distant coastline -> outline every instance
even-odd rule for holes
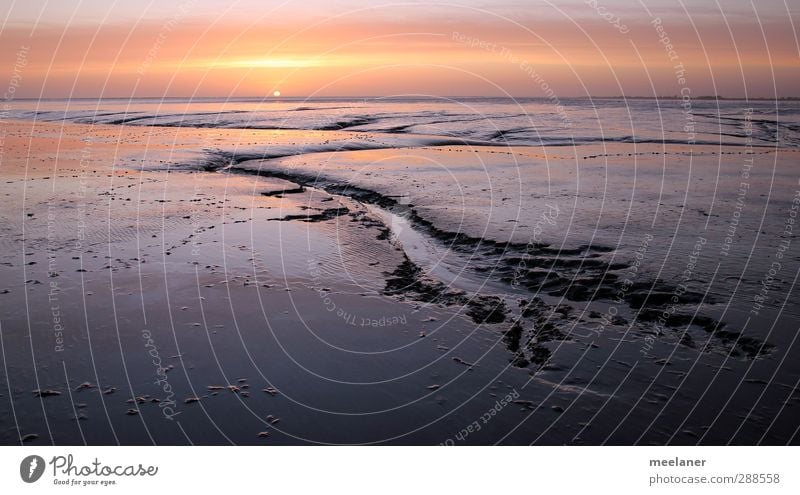
[[[263,96],[135,96],[77,97],[20,97],[0,100],[4,102],[21,101],[58,101],[65,100],[88,101],[117,100],[190,100],[196,101],[209,100],[250,101],[256,100],[293,101],[356,100],[358,99],[369,100],[439,100],[443,99],[458,100],[547,100],[545,96],[459,96],[415,95],[355,96],[280,96],[264,95]],[[645,96],[603,95],[601,96],[564,96],[563,100],[681,100],[683,96],[677,95]],[[800,96],[766,97],[730,97],[718,95],[702,95],[691,98],[698,101],[800,101]]]

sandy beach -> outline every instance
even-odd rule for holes
[[[681,230],[730,215],[737,196],[721,195],[713,210],[700,205],[709,193],[701,179],[721,175],[707,185],[734,190],[740,170],[719,168],[740,159],[742,148],[639,145],[552,147],[400,146],[391,135],[326,131],[323,138],[304,131],[183,128],[15,121],[3,123],[2,286],[3,411],[0,440],[6,444],[287,444],[312,443],[467,444],[606,444],[784,443],[798,425],[791,409],[797,405],[796,311],[775,288],[776,303],[749,317],[756,283],[737,292],[738,278],[701,283],[721,269],[706,259],[720,259],[728,225],[719,221],[703,235],[657,235],[682,217]],[[770,193],[768,208],[784,209],[776,224],[762,227],[770,240],[758,249],[775,250],[797,188],[788,181],[796,152],[758,150],[749,193],[754,202],[768,185],[755,171],[771,166],[788,179]],[[259,160],[248,147],[269,144],[268,149],[368,139],[372,150],[305,153]],[[676,175],[690,165],[697,177],[686,196],[656,189],[666,159]],[[631,216],[660,208],[658,228]],[[770,271],[767,255],[752,271]],[[610,187],[622,205],[608,204]],[[529,188],[519,193],[520,173]]]

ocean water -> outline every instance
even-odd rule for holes
[[[176,128],[198,129],[197,144],[149,147],[146,142],[123,146],[114,159],[114,169],[152,174],[171,172],[252,180],[252,211],[276,197],[295,198],[294,208],[250,229],[252,239],[282,223],[296,227],[281,233],[258,269],[304,282],[308,290],[343,282],[356,288],[350,293],[417,305],[417,311],[448,310],[490,334],[482,337],[505,348],[508,366],[544,388],[574,397],[576,411],[564,428],[513,426],[512,432],[480,442],[551,443],[585,438],[590,443],[784,443],[797,441],[790,409],[800,398],[800,353],[797,345],[800,311],[793,303],[800,262],[795,223],[800,206],[800,102],[784,101],[601,99],[445,99],[408,97],[379,99],[287,99],[48,100],[12,102],[5,118],[62,123],[140,126],[161,137]],[[386,370],[342,366],[348,381],[383,376]],[[342,322],[321,310],[306,308],[322,321]],[[634,425],[630,432],[618,431],[618,418]],[[463,342],[475,345],[477,337],[470,333]],[[602,426],[593,432],[586,426],[595,420]],[[486,373],[494,373],[489,360],[482,365]],[[425,441],[447,435],[439,430]]]
[[[456,99],[403,97],[358,99],[348,98],[305,99],[295,98],[247,99],[241,98],[57,100],[17,101],[9,103],[7,118],[16,118],[85,123],[254,129],[345,130],[351,131],[453,137],[484,145],[491,143],[505,145],[579,145],[593,143],[684,143],[691,139],[697,144],[724,145],[744,145],[750,137],[754,146],[795,147],[800,145],[800,101],[676,100],[589,98],[554,100],[535,98],[508,99],[492,98],[464,98]]]

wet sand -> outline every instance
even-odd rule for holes
[[[675,192],[641,188],[665,170],[661,164],[704,168],[722,189],[734,184],[738,169],[720,175],[720,165],[738,167],[740,150],[696,149],[689,160],[686,148],[655,146],[525,148],[455,146],[430,140],[409,150],[400,137],[333,132],[205,129],[17,122],[3,123],[0,286],[3,377],[0,388],[0,441],[4,444],[287,444],[310,443],[484,444],[796,443],[798,389],[797,312],[775,304],[745,326],[747,308],[725,294],[737,281],[703,287],[713,274],[712,263],[699,263],[678,303],[671,303],[694,244],[670,250],[670,219],[681,218],[691,201]],[[792,167],[798,153],[759,150],[759,160],[774,165],[786,181],[769,196],[777,231],[795,192]],[[648,229],[632,223],[623,242],[617,230],[626,225],[626,213],[660,206],[667,224]],[[262,159],[252,150],[266,143],[274,150],[312,143],[320,153]],[[690,230],[715,215],[731,215],[729,194],[715,208],[692,209]],[[370,140],[372,150],[324,152],[336,140]],[[690,319],[671,317],[664,333],[653,333],[653,323],[665,309]],[[707,245],[725,243],[724,221],[707,236]],[[770,296],[778,299],[791,295],[790,276]],[[641,182],[619,180],[635,162]],[[798,257],[792,252],[783,270],[796,274]],[[769,184],[754,175],[751,197]],[[710,191],[698,181],[692,194],[703,200]],[[646,275],[621,285],[634,266]],[[753,272],[768,270],[767,254]],[[776,247],[763,244],[758,251],[771,254]],[[519,192],[520,173],[530,188]],[[608,207],[608,197],[628,204]],[[701,254],[713,259],[718,246]],[[642,247],[649,255],[637,265]]]

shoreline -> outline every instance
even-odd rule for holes
[[[681,319],[657,336],[650,331],[648,297],[669,310],[674,284],[648,279],[664,259],[664,238],[651,240],[637,278],[620,304],[612,298],[622,279],[606,280],[607,274],[630,269],[632,257],[619,235],[601,238],[595,223],[599,205],[621,200],[613,223],[633,208],[625,193],[594,199],[611,173],[617,188],[636,186],[638,212],[652,197],[639,183],[621,180],[632,167],[645,178],[664,174],[663,161],[678,169],[691,161],[696,173],[717,174],[718,153],[686,156],[681,146],[662,156],[652,144],[629,157],[630,145],[587,145],[571,150],[528,147],[474,149],[454,146],[326,152],[238,162],[239,171],[204,168],[205,149],[240,148],[258,140],[282,147],[309,133],[149,127],[16,122],[4,124],[3,251],[0,273],[3,307],[1,340],[5,349],[31,349],[3,358],[14,379],[3,394],[25,417],[2,416],[0,443],[115,444],[183,443],[226,444],[372,443],[435,444],[445,442],[509,394],[519,396],[463,443],[552,444],[658,442],[676,434],[665,426],[650,430],[648,423],[668,406],[684,412],[692,403],[670,398],[678,385],[685,394],[701,393],[686,377],[716,373],[728,381],[749,375],[751,369],[770,370],[776,353],[787,351],[786,336],[740,330],[738,313],[724,312],[725,298],[696,283],[681,295]],[[558,214],[539,226],[543,241],[530,245],[531,216],[546,203],[558,206]],[[700,417],[681,429],[676,443],[697,444],[706,422]],[[660,195],[666,222],[684,215],[680,196]],[[454,177],[468,189],[446,210],[440,200]],[[474,283],[468,291],[436,276],[437,264]],[[784,380],[765,391],[771,405],[795,390]],[[503,201],[516,187],[515,174],[525,174],[526,195]],[[777,444],[793,422],[782,421],[766,440]],[[762,156],[788,167],[793,154],[772,151]],[[636,407],[628,432],[615,430],[615,422]],[[503,276],[525,279],[525,291],[514,292]],[[648,359],[636,355],[648,336],[655,337]],[[631,222],[627,242],[640,248],[640,233]],[[369,206],[379,206],[407,223],[380,217]],[[174,404],[168,404],[156,377],[169,384]],[[757,421],[744,431],[752,439],[766,427]],[[161,171],[177,156],[188,166]],[[705,439],[710,444],[726,435],[724,427]],[[630,385],[622,395],[613,392],[624,377]],[[161,403],[174,408],[172,420],[163,417]],[[397,325],[350,325],[365,320]],[[693,212],[696,223],[714,218]],[[439,243],[431,256],[424,252],[429,243]],[[569,195],[570,184],[587,187]],[[348,140],[351,133],[325,132]],[[762,182],[753,173],[754,192]],[[574,207],[575,196],[588,202]]]

